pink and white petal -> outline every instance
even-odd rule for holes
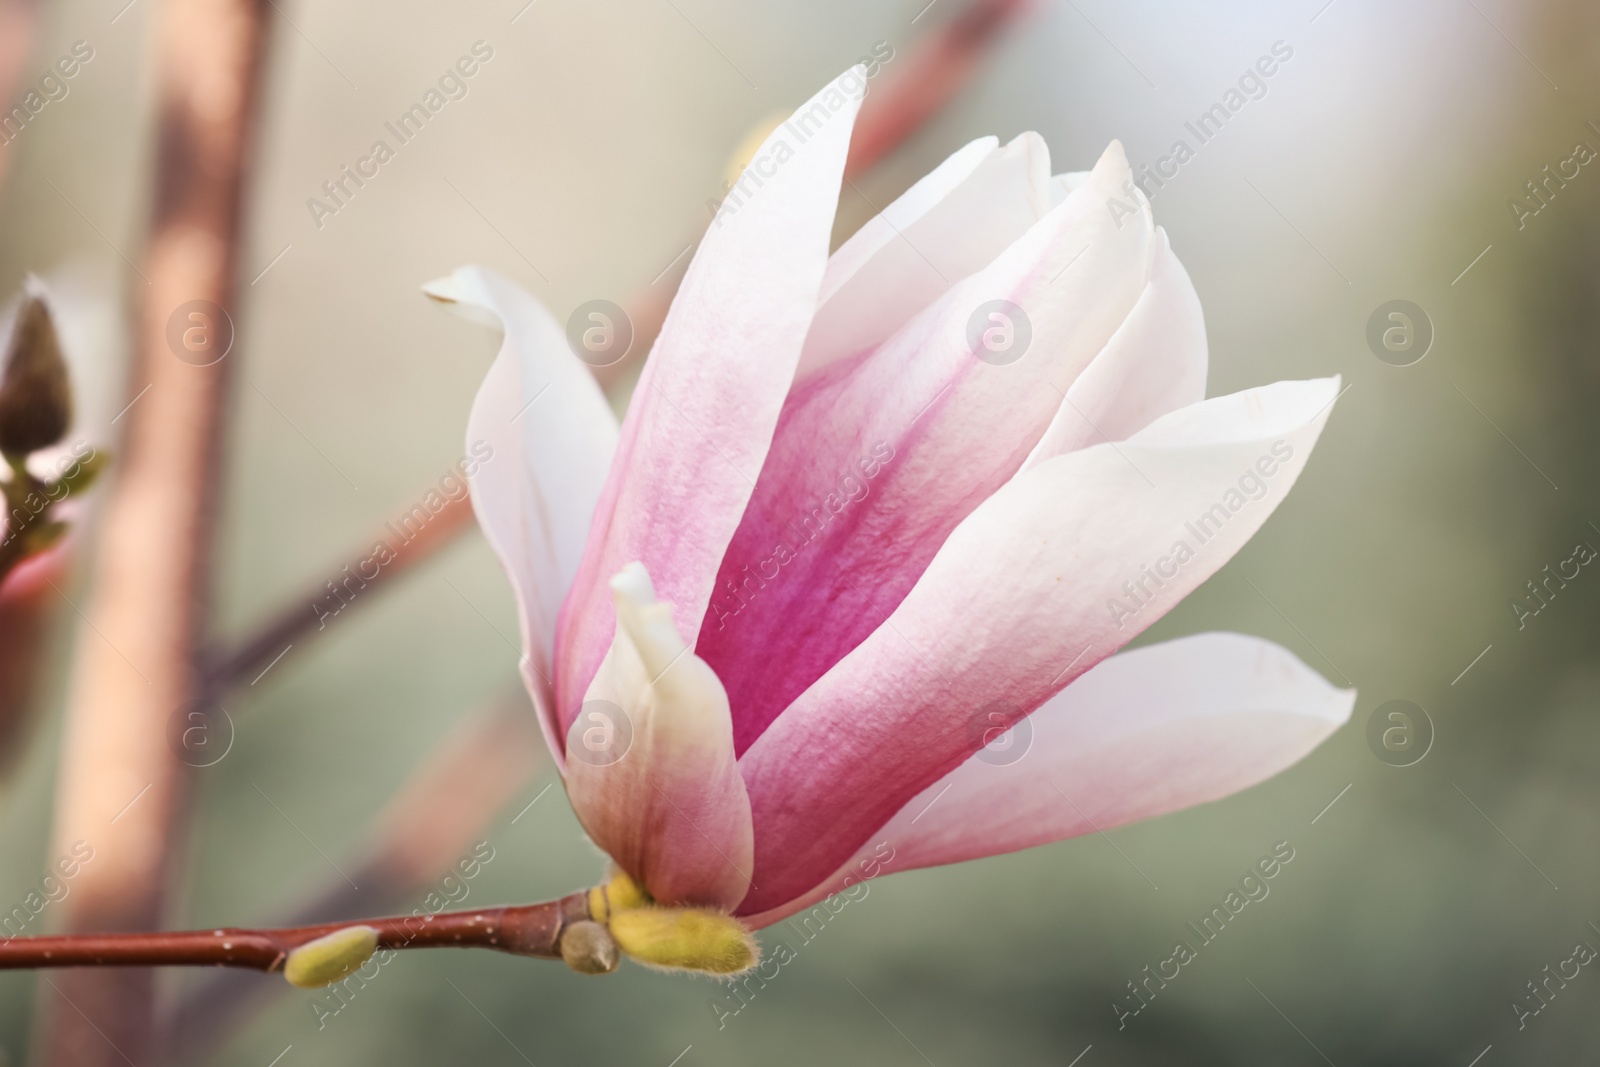
[[[467,427],[467,457],[480,465],[468,478],[474,508],[485,535],[511,580],[524,650],[519,667],[558,767],[564,764],[564,732],[554,718],[552,649],[559,609],[579,567],[592,518],[615,450],[618,430],[615,417],[587,366],[570,351],[564,333],[543,305],[508,279],[479,266],[463,266],[447,277],[423,286],[425,292],[469,319],[503,330],[502,345],[474,400]]]
[[[975,142],[958,152],[838,249],[831,261],[814,322],[807,337],[796,381],[801,382],[837,361],[876,347],[960,280],[986,267],[1051,209],[1048,147],[1037,133],[1028,132],[995,151],[991,138]],[[959,181],[952,181],[964,168],[968,173]],[[989,149],[979,157],[978,146]]]
[[[1034,226],[985,269],[958,283],[876,350],[861,359],[841,361],[796,387],[785,407],[767,462],[737,534],[729,545],[696,650],[716,669],[732,700],[737,748],[742,753],[780,712],[894,610],[955,526],[1017,472],[1062,406],[1062,393],[1112,338],[1147,286],[1155,235],[1146,204],[1129,219],[1108,211],[1107,198],[1120,196],[1129,173],[1120,145],[1112,143],[1089,184]],[[1014,360],[993,364],[975,356],[969,333],[975,314],[1007,305],[1022,308],[1032,324],[1032,343]],[[775,659],[767,652],[781,646],[787,655]]]
[[[1000,762],[973,757],[909,802],[833,876],[800,899],[748,920],[756,927],[770,925],[871,874],[899,872],[1006,853],[1136,822],[1228,796],[1272,777],[1301,760],[1349,719],[1357,693],[1334,687],[1287,649],[1263,639],[1232,633],[1206,633],[1116,654],[1082,675],[1011,731],[1018,755]]]
[[[614,640],[569,731],[567,788],[575,813],[595,842],[660,902],[732,909],[746,893],[752,868],[752,824],[746,790],[736,765],[726,694],[711,669],[688,649],[675,628],[670,607],[656,599],[646,569],[635,562],[611,580],[617,620]]]
[[[1061,408],[1021,469],[1026,471],[1046,459],[1104,441],[1122,441],[1164,414],[1203,401],[1209,361],[1202,305],[1187,274],[1170,249],[1165,231],[1158,228],[1151,278],[1132,311],[1109,342],[1067,390]]]
[[[762,469],[814,310],[824,270],[850,135],[860,100],[839,88],[860,78],[859,67],[829,85],[770,135],[745,172],[760,187],[725,202],[693,259],[635,391],[582,566],[562,612],[557,639],[557,711],[564,727],[570,723],[611,639],[614,617],[605,582],[629,562],[642,560],[676,613],[679,632],[694,637],[706,610],[716,573]]]
[[[1104,444],[1053,458],[1014,479],[955,528],[914,588],[888,619],[797,699],[740,758],[756,824],[756,887],[741,908],[754,915],[802,894],[826,877],[909,800],[961,764],[973,751],[972,722],[1004,726],[1016,721],[1141,632],[1225,563],[1258,529],[1296,481],[1337,395],[1337,379],[1280,383],[1210,400],[1167,415],[1120,445]]]
[[[998,137],[986,136],[974,140],[952,154],[853,234],[830,256],[819,294],[819,308],[827,303],[889,244],[902,238],[903,233],[935,208],[968,179],[999,148]],[[803,351],[799,374],[807,373],[807,355]]]

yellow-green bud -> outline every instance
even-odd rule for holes
[[[607,883],[589,890],[588,906],[592,916],[597,922],[606,923],[614,913],[646,906],[654,902],[648,892],[620,868],[615,868]]]
[[[0,452],[19,457],[61,441],[69,429],[72,416],[72,397],[69,376],[48,306],[44,301],[42,287],[30,279],[16,316],[0,381]]]
[[[316,988],[328,985],[345,977],[366,963],[376,950],[379,933],[375,927],[360,925],[344,928],[302,945],[290,952],[284,967],[284,975],[290,984],[302,988]]]
[[[577,921],[566,926],[561,933],[560,949],[563,960],[574,970],[585,974],[603,974],[612,972],[617,968],[620,958],[617,944],[605,926],[593,921]]]
[[[759,960],[759,950],[750,932],[735,918],[709,909],[649,907],[616,912],[609,920],[611,934],[621,951],[638,962],[659,968],[687,970],[722,975],[734,975],[752,968]]]

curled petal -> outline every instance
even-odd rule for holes
[[[559,764],[563,761],[563,733],[554,716],[552,647],[559,607],[573,580],[617,440],[616,419],[589,370],[569,349],[563,331],[542,304],[510,281],[486,268],[467,266],[423,287],[426,293],[469,319],[503,329],[502,345],[474,401],[467,428],[467,462],[475,466],[467,477],[475,510],[486,537],[509,576],[517,604],[523,654],[520,666],[548,743]]]
[[[614,641],[567,736],[567,787],[575,812],[596,843],[659,902],[733,908],[746,894],[752,863],[752,827],[748,798],[735,761],[726,693],[712,671],[678,636],[669,605],[657,600],[644,566],[635,562],[612,579],[616,622]]]

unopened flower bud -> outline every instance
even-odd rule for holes
[[[5,357],[4,371],[0,379],[0,451],[12,456],[24,456],[62,440],[72,419],[72,396],[68,370],[62,356],[56,330],[40,283],[30,278],[18,310]]]
[[[560,949],[563,960],[575,971],[586,974],[603,974],[612,972],[617,968],[620,958],[618,946],[606,927],[597,922],[585,920],[571,923],[562,931]]]
[[[623,911],[610,917],[610,931],[619,948],[633,960],[657,968],[694,971],[722,975],[739,974],[753,967],[759,959],[759,949],[747,928],[735,918],[709,909],[651,907]]]
[[[339,930],[300,946],[289,953],[283,973],[290,984],[300,988],[318,988],[342,979],[366,963],[376,950],[379,932],[372,926],[358,925]]]

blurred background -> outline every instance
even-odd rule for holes
[[[194,1062],[249,1065],[522,1063],[729,1064],[1474,1064],[1586,1062],[1600,1056],[1600,974],[1587,967],[1519,1030],[1528,984],[1599,938],[1600,580],[1587,569],[1521,629],[1511,603],[1584,540],[1600,548],[1600,165],[1588,164],[1523,225],[1507,203],[1584,144],[1600,151],[1600,8],[1574,0],[1309,0],[1175,4],[1154,0],[1037,0],[1004,29],[962,93],[843,197],[840,237],[974,136],[1042,132],[1058,171],[1083,169],[1116,137],[1137,166],[1160,156],[1276,42],[1293,50],[1274,77],[1154,198],[1155,213],[1197,285],[1208,318],[1212,396],[1284,378],[1343,375],[1348,386],[1296,491],[1242,554],[1140,641],[1224,628],[1275,639],[1360,697],[1352,723],[1291,771],[1240,795],[1156,821],[997,859],[879,879],[735,1017],[717,1019],[718,985],[624,968],[604,982],[496,953],[405,953],[331,1018],[277,978],[241,975],[262,1001],[184,1052]],[[276,4],[243,259],[215,626],[235,638],[304,590],[315,589],[449,471],[497,338],[426,301],[418,285],[471,261],[504,271],[564,317],[582,302],[646,295],[708,220],[731,154],[750,131],[886,41],[899,55],[959,12],[957,0],[734,2],[727,0],[471,0],[451,3]],[[291,916],[363,863],[390,796],[516,684],[514,604],[494,557],[474,530],[371,602],[334,620],[225,702],[237,734],[225,759],[188,770],[193,814],[174,917],[183,928],[263,923]],[[94,56],[11,145],[0,205],[0,292],[36,271],[72,295],[82,313],[64,330],[81,392],[80,435],[115,448],[117,411],[132,398],[126,325],[151,192],[154,0],[62,0],[45,6],[28,71],[89,43]],[[486,904],[546,899],[592,883],[600,869],[543,754],[502,775],[508,794],[458,850],[494,849],[468,897]],[[53,613],[37,707],[0,792],[0,899],[22,900],[44,873],[70,659],[83,624],[66,609]],[[1113,1003],[1280,840],[1296,855],[1257,903],[1123,1029]],[[479,40],[494,51],[457,99],[335,214],[316,220],[306,205]],[[1368,318],[1393,299],[1419,305],[1434,335],[1422,361],[1394,367],[1368,347]],[[1367,719],[1388,700],[1413,701],[1431,721],[1432,747],[1408,767],[1368,745]],[[0,1046],[14,1064],[27,1059],[36,976],[0,973]],[[162,993],[198,1031],[224,1017],[206,973],[164,974]],[[400,910],[414,907],[453,863],[446,854],[432,873],[412,869]],[[533,734],[507,726],[503,742],[539,752]],[[83,555],[66,592],[88,596]]]

